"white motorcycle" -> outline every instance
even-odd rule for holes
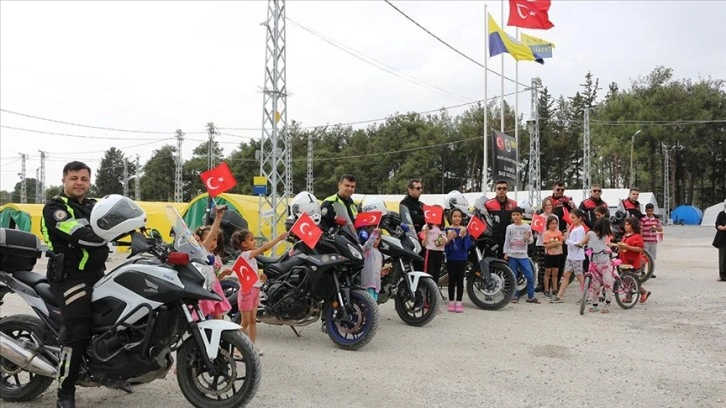
[[[253,398],[258,388],[261,376],[260,362],[253,345],[236,324],[221,320],[206,320],[197,304],[201,299],[220,300],[219,296],[210,290],[213,277],[207,252],[197,242],[175,209],[168,207],[168,213],[175,235],[173,249],[163,242],[160,233],[143,229],[145,218],[142,209],[126,197],[108,196],[103,200],[117,200],[111,219],[140,219],[131,230],[131,258],[107,274],[94,285],[92,335],[84,357],[78,386],[102,386],[130,391],[129,386],[164,378],[173,366],[175,351],[178,361],[176,373],[179,386],[186,399],[196,407],[229,408],[243,406]],[[50,386],[55,376],[60,355],[59,336],[62,323],[60,312],[45,275],[31,271],[41,253],[39,240],[34,235],[14,230],[0,229],[0,305],[5,294],[14,293],[22,297],[37,315],[11,315],[0,319],[0,399],[13,402],[33,400]]]

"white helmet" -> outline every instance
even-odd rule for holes
[[[361,207],[363,212],[379,211],[386,215],[388,211],[384,202],[380,197],[370,196],[372,197],[365,197],[361,203]]]
[[[474,203],[474,207],[477,212],[481,214],[488,214],[488,210],[486,208],[485,204],[488,200],[487,196],[486,195],[482,195],[482,196],[476,199]]]
[[[112,241],[137,229],[145,226],[146,220],[146,213],[135,202],[128,198],[117,194],[112,194],[104,197],[96,203],[91,212],[90,221],[91,226],[95,234],[107,241]]]
[[[460,191],[456,190],[452,190],[446,195],[445,200],[445,209],[450,210],[457,208],[467,213],[469,212],[469,204],[467,200]]]
[[[317,225],[321,220],[321,208],[315,196],[308,192],[304,191],[297,194],[293,199],[291,205],[291,213],[297,218],[303,213],[307,213]]]
[[[529,201],[525,199],[519,202],[518,205],[523,211],[523,215],[531,215],[532,211],[532,207]]]

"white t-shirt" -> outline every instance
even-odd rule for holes
[[[585,260],[585,254],[584,249],[575,245],[584,240],[585,235],[585,231],[581,224],[580,226],[573,228],[569,233],[569,237],[565,242],[567,245],[568,254],[567,255],[567,259],[574,260]]]

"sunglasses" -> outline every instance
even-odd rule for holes
[[[566,190],[563,188],[556,188],[555,191],[562,192]]]
[[[602,192],[602,190],[598,189],[593,189],[592,191],[593,193],[598,192]]]
[[[419,187],[412,187],[413,190],[419,190],[419,191],[423,189],[420,185]]]
[[[496,187],[496,190],[506,190],[509,188],[505,187]]]

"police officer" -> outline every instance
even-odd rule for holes
[[[493,219],[492,232],[492,240],[498,244],[498,252],[501,254],[504,244],[506,229],[512,222],[511,214],[513,209],[518,206],[517,202],[507,197],[508,183],[504,180],[495,181],[495,197],[486,201],[484,206]]]
[[[356,177],[351,174],[345,174],[339,178],[338,187],[338,192],[324,199],[321,205],[321,219],[320,226],[324,231],[328,231],[334,224],[334,220],[336,213],[332,203],[340,203],[347,209],[348,215],[351,221],[355,221],[358,212],[357,207],[351,196],[355,193],[356,183]]]
[[[629,194],[628,198],[621,200],[619,204],[619,210],[625,211],[629,215],[634,217],[638,220],[642,219],[643,215],[641,209],[641,205],[638,200],[640,191],[639,188],[634,187],[629,190]]]
[[[57,403],[58,408],[75,408],[75,384],[78,379],[80,366],[90,336],[91,322],[91,305],[93,285],[102,277],[109,251],[105,241],[94,233],[89,223],[91,211],[97,201],[85,197],[90,189],[91,170],[86,164],[78,161],[73,161],[66,164],[63,169],[63,192],[49,200],[44,206],[41,224],[41,230],[49,250],[54,254],[49,262],[48,275],[50,286],[62,313],[63,325],[60,336],[61,350],[57,379],[59,384]]]
[[[594,184],[591,188],[591,192],[589,197],[581,202],[578,208],[585,213],[584,221],[588,228],[592,229],[597,218],[595,214],[595,209],[598,207],[603,207],[608,210],[608,204],[602,199],[602,189],[600,185]]]
[[[411,222],[416,232],[417,237],[425,223],[425,217],[423,208],[424,204],[419,200],[422,193],[422,183],[420,179],[411,179],[408,183],[407,194],[399,205],[399,212],[404,223]]]

